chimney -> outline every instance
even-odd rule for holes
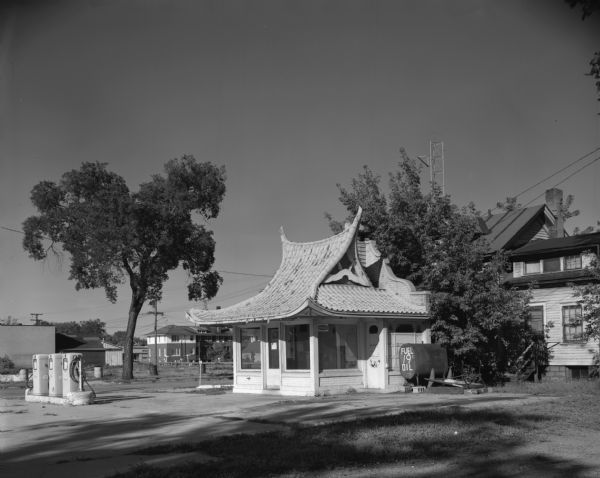
[[[546,204],[556,218],[555,225],[550,230],[550,238],[559,238],[564,237],[564,218],[561,212],[563,200],[563,192],[561,189],[554,188],[546,190],[545,197]]]

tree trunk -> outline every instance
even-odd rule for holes
[[[144,303],[144,294],[139,291],[134,290],[132,293],[132,297],[128,316],[128,320],[125,339],[124,350],[122,376],[123,380],[129,380],[133,379],[133,351],[134,337],[136,326],[138,316]]]

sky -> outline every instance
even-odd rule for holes
[[[218,218],[209,222],[216,241],[216,270],[223,271],[224,285],[209,307],[230,305],[261,291],[281,261],[280,225],[292,241],[315,241],[331,235],[324,213],[344,218],[336,184],[348,185],[365,164],[387,181],[387,174],[397,168],[400,147],[413,157],[428,155],[430,141],[443,141],[446,191],[458,206],[473,202],[481,212],[533,185],[600,146],[600,103],[587,64],[600,46],[600,12],[585,21],[562,0],[357,1],[293,0],[86,0],[25,1],[0,11],[0,319],[13,318],[30,325],[33,313],[41,313],[40,319],[55,322],[102,319],[109,333],[125,329],[130,296],[127,286],[120,288],[117,304],[107,302],[103,290],[76,291],[68,276],[69,256],[35,263],[22,249],[21,223],[36,212],[30,201],[31,188],[41,180],[59,181],[62,174],[88,161],[107,162],[109,169],[123,176],[132,190],[162,171],[165,161],[186,154],[227,167],[227,192]],[[581,215],[567,222],[567,230],[596,224],[600,216],[600,161],[574,172],[600,156],[597,152],[517,198],[524,206],[555,184],[574,197]],[[165,284],[159,325],[185,324],[185,311],[199,304],[187,302],[186,275],[177,269]],[[137,336],[152,331],[153,318],[147,305],[138,319]]]

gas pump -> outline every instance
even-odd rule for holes
[[[62,362],[63,354],[50,354],[48,359],[49,385],[49,396],[56,397],[61,397],[62,395],[63,378],[62,367]]]
[[[82,355],[79,353],[66,353],[62,355],[62,393],[63,397],[67,397],[70,393],[82,391],[82,371],[83,367],[82,360]]]
[[[49,391],[49,358],[48,354],[35,354],[32,358],[32,379],[33,385],[31,394],[35,395],[48,395]]]

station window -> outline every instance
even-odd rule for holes
[[[285,332],[286,360],[286,370],[308,370],[310,367],[310,328],[309,324],[302,324],[298,325],[285,325]]]
[[[318,339],[319,337],[319,367],[321,370],[334,369],[357,369],[357,329],[356,325],[327,324],[321,324],[319,327]]]
[[[241,331],[241,369],[261,369],[260,328],[243,328]]]

